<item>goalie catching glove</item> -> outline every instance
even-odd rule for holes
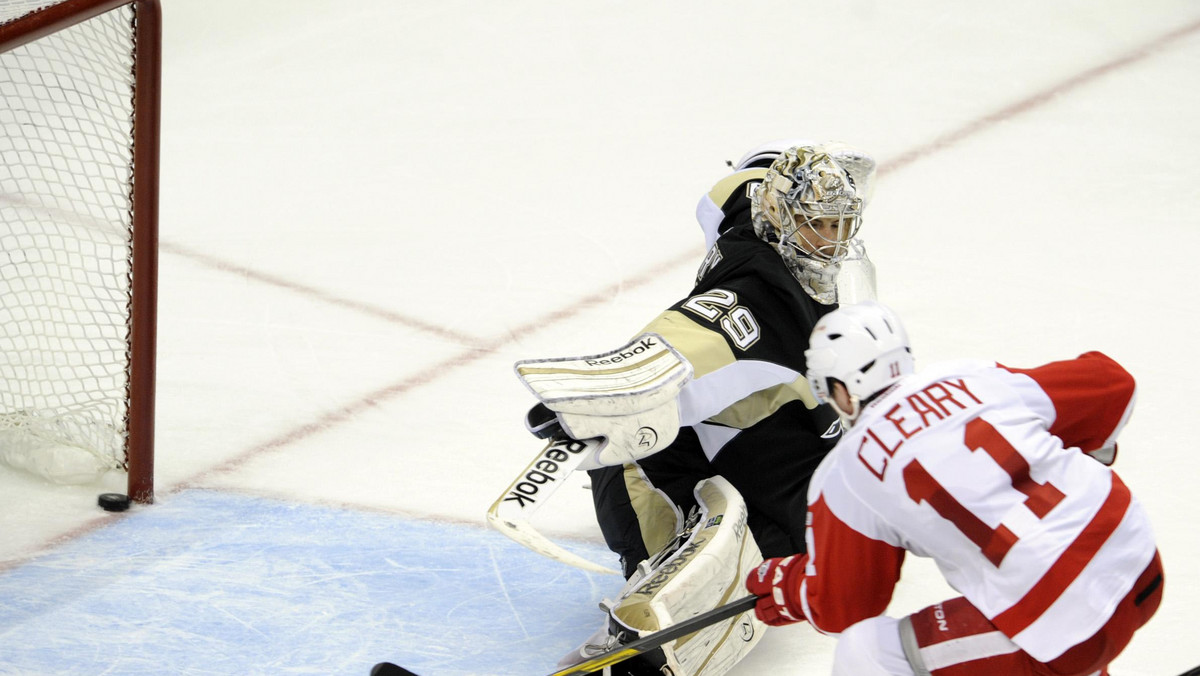
[[[801,585],[804,580],[807,557],[803,555],[794,555],[783,558],[773,558],[763,561],[748,577],[745,585],[748,591],[760,597],[755,607],[755,612],[758,619],[766,624],[773,626],[781,626],[805,620],[801,602]]]

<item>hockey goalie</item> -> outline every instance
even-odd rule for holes
[[[565,667],[743,596],[742,580],[762,559],[805,552],[806,492],[812,473],[842,432],[837,413],[815,399],[805,378],[804,353],[811,328],[839,305],[874,296],[874,273],[858,235],[876,164],[870,156],[841,144],[792,141],[769,144],[747,153],[701,200],[696,213],[709,246],[692,289],[617,349],[587,357],[521,361],[516,373],[538,401],[526,418],[531,433],[553,441],[489,516],[501,530],[543,553],[577,564],[567,553],[537,535],[517,511],[539,507],[555,474],[579,469],[589,472],[598,522],[608,545],[619,557],[626,584],[611,603],[602,628],[559,663]],[[761,638],[763,625],[746,612],[659,649],[606,668],[605,674],[717,676],[730,670]]]

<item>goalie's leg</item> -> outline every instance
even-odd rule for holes
[[[638,464],[589,470],[597,520],[609,548],[621,557],[624,576],[629,579],[640,561],[647,560],[654,552],[660,552],[684,525],[684,518],[696,505],[694,490],[699,482],[714,475],[714,470],[701,450],[692,428],[683,428],[669,450],[642,459]]]
[[[564,666],[629,641],[730,602],[744,595],[743,580],[762,558],[748,527],[746,506],[740,495],[726,480],[716,477],[699,482],[694,491],[698,508],[690,516],[684,529],[659,553],[640,564],[611,608],[608,630],[599,632],[576,654],[559,663]],[[612,676],[671,673],[677,676],[719,676],[733,667],[760,639],[765,628],[750,611],[707,627],[645,655],[639,656],[613,667]]]

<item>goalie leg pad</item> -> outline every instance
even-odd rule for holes
[[[645,575],[623,594],[611,611],[614,625],[635,636],[656,631],[729,602],[744,595],[743,581],[761,560],[761,554],[747,525],[747,509],[743,499],[728,481],[719,476],[699,482],[695,490],[699,508],[678,540],[645,564]],[[761,639],[766,627],[755,618],[753,612],[746,612],[663,646],[665,662],[676,676],[718,676],[727,672]]]

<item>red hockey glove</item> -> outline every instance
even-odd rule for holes
[[[801,606],[800,589],[807,560],[804,555],[794,555],[789,557],[767,559],[747,577],[746,586],[748,591],[760,597],[755,608],[757,618],[770,626],[781,626],[805,620]]]

